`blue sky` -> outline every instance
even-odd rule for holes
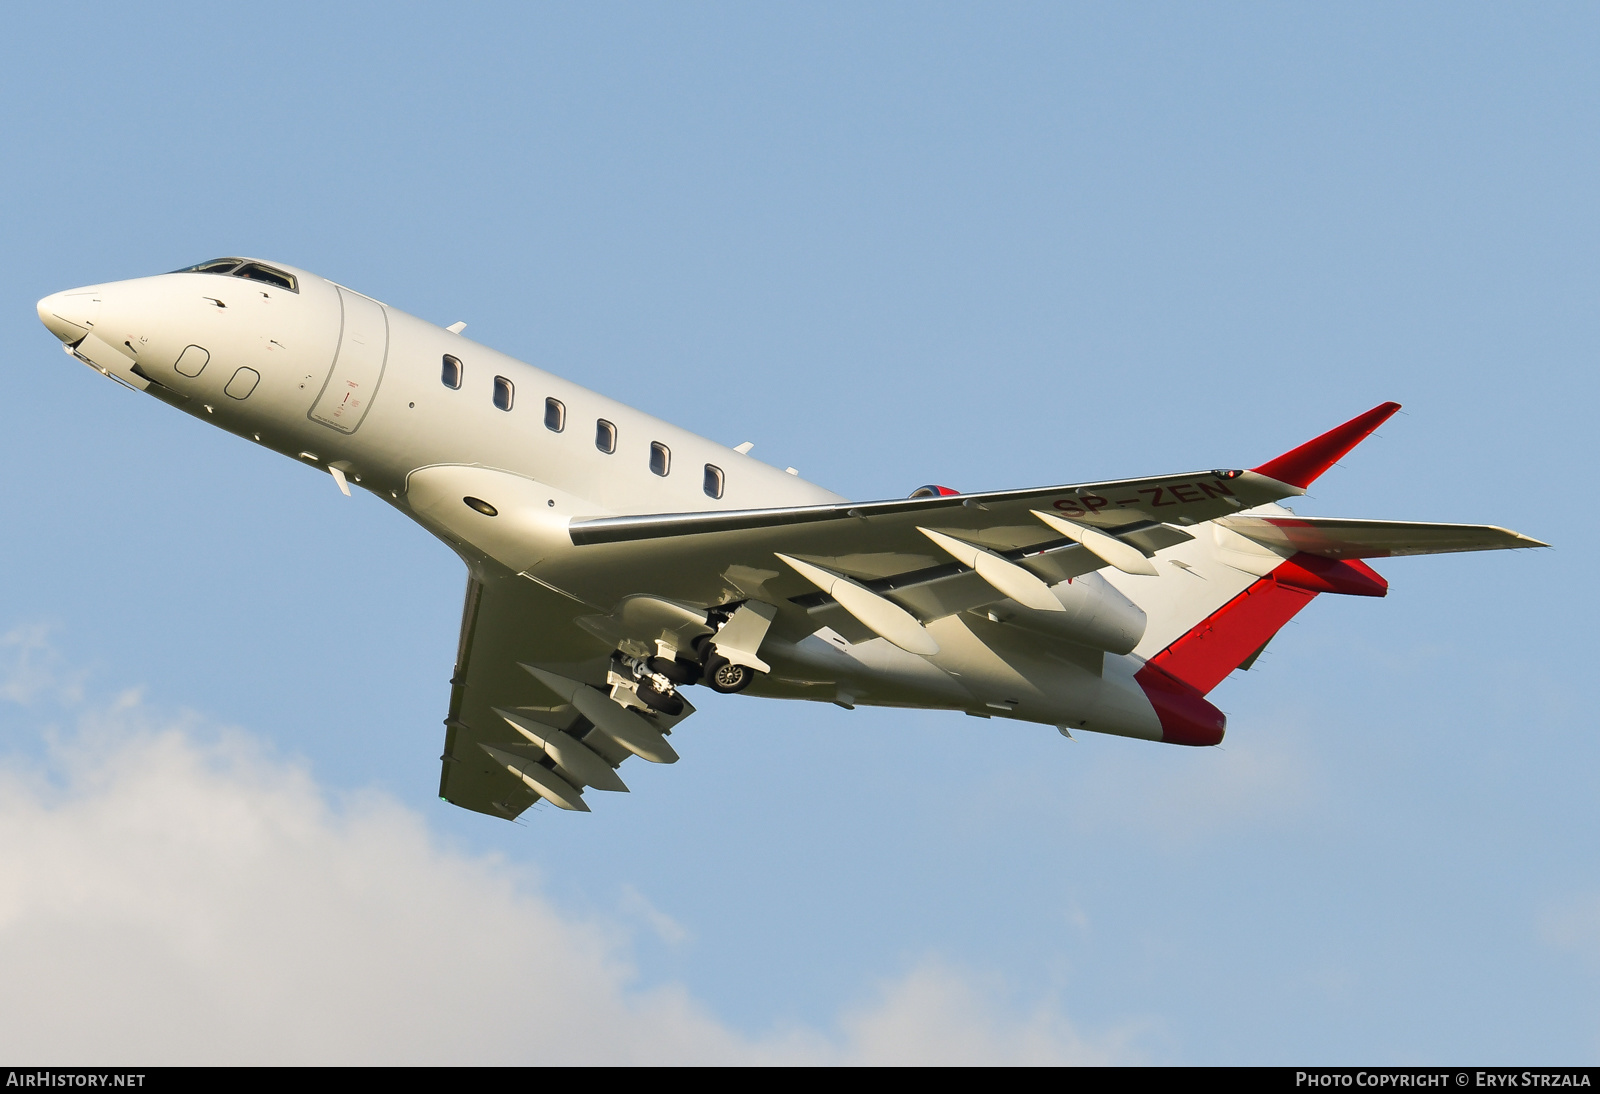
[[[0,729],[0,955],[19,973],[0,994],[0,1050],[34,1059],[1029,1059],[1305,1063],[1592,1061],[1600,1044],[1600,864],[1594,802],[1592,495],[1600,193],[1600,16],[1585,6],[805,5],[277,6],[11,11],[0,51],[1,341],[11,378],[4,402]],[[40,295],[240,252],[301,265],[725,442],[856,498],[898,497],[929,481],[975,490],[1259,462],[1386,398],[1407,409],[1318,484],[1302,513],[1497,523],[1554,543],[1553,551],[1386,561],[1387,601],[1323,597],[1214,697],[1231,717],[1223,749],[1188,750],[940,715],[706,697],[672,767],[629,776],[635,792],[586,817],[539,809],[512,826],[445,807],[433,797],[464,574],[455,556],[386,506],[106,382],[64,356],[32,312]],[[349,1001],[319,1024],[249,1035],[327,993]],[[543,938],[588,994],[562,995],[538,962]],[[639,1034],[607,1039],[557,1032],[559,1012]],[[442,945],[452,959],[423,968],[407,956]]]

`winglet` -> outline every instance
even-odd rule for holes
[[[1386,402],[1252,470],[1256,473],[1302,489],[1308,488],[1314,481],[1400,409],[1400,403]]]

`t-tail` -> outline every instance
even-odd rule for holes
[[[1220,713],[1204,698],[1234,670],[1249,669],[1278,631],[1320,594],[1383,597],[1389,583],[1363,560],[1390,556],[1544,546],[1541,542],[1500,527],[1297,516],[1282,506],[1270,503],[1190,527],[1193,539],[1159,553],[1156,580],[1106,569],[1106,577],[1148,614],[1149,626],[1134,654],[1146,661],[1135,676],[1163,722],[1165,741],[1206,746],[1221,741],[1224,725]],[[1388,401],[1252,470],[1300,493],[1401,408]]]

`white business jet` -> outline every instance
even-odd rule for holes
[[[38,302],[39,317],[72,355],[113,380],[326,473],[347,495],[354,484],[391,503],[451,546],[467,564],[469,579],[449,707],[439,795],[450,804],[510,820],[542,798],[564,809],[588,811],[592,791],[626,791],[617,769],[631,756],[662,764],[679,758],[668,738],[692,711],[687,687],[834,703],[940,709],[1186,745],[1216,745],[1226,718],[1204,696],[1234,669],[1248,669],[1274,634],[1318,593],[1384,596],[1388,585],[1361,558],[1544,545],[1498,527],[1299,517],[1274,503],[1304,490],[1399,407],[1387,402],[1259,467],[969,494],[927,485],[903,499],[856,503],[749,457],[750,443],[729,449],[462,337],[463,323],[442,329],[307,271],[254,259],[220,258],[181,271],[57,293]]]

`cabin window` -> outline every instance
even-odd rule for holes
[[[596,424],[596,432],[595,443],[598,450],[604,453],[611,454],[616,451],[617,441],[617,427],[609,421],[600,418]]]
[[[554,398],[547,398],[545,404],[544,425],[553,432],[563,432],[565,425],[565,408],[562,402]]]
[[[660,442],[651,442],[650,471],[659,476],[668,476],[670,468],[670,451],[668,447]]]
[[[511,381],[501,376],[495,376],[494,383],[493,401],[495,406],[503,411],[510,411],[513,404],[514,389]]]
[[[725,479],[722,469],[714,465],[706,464],[704,471],[704,491],[706,495],[714,499],[721,499],[724,491]]]
[[[463,374],[462,362],[454,356],[444,355],[442,359],[442,382],[447,388],[458,389],[462,386]]]

